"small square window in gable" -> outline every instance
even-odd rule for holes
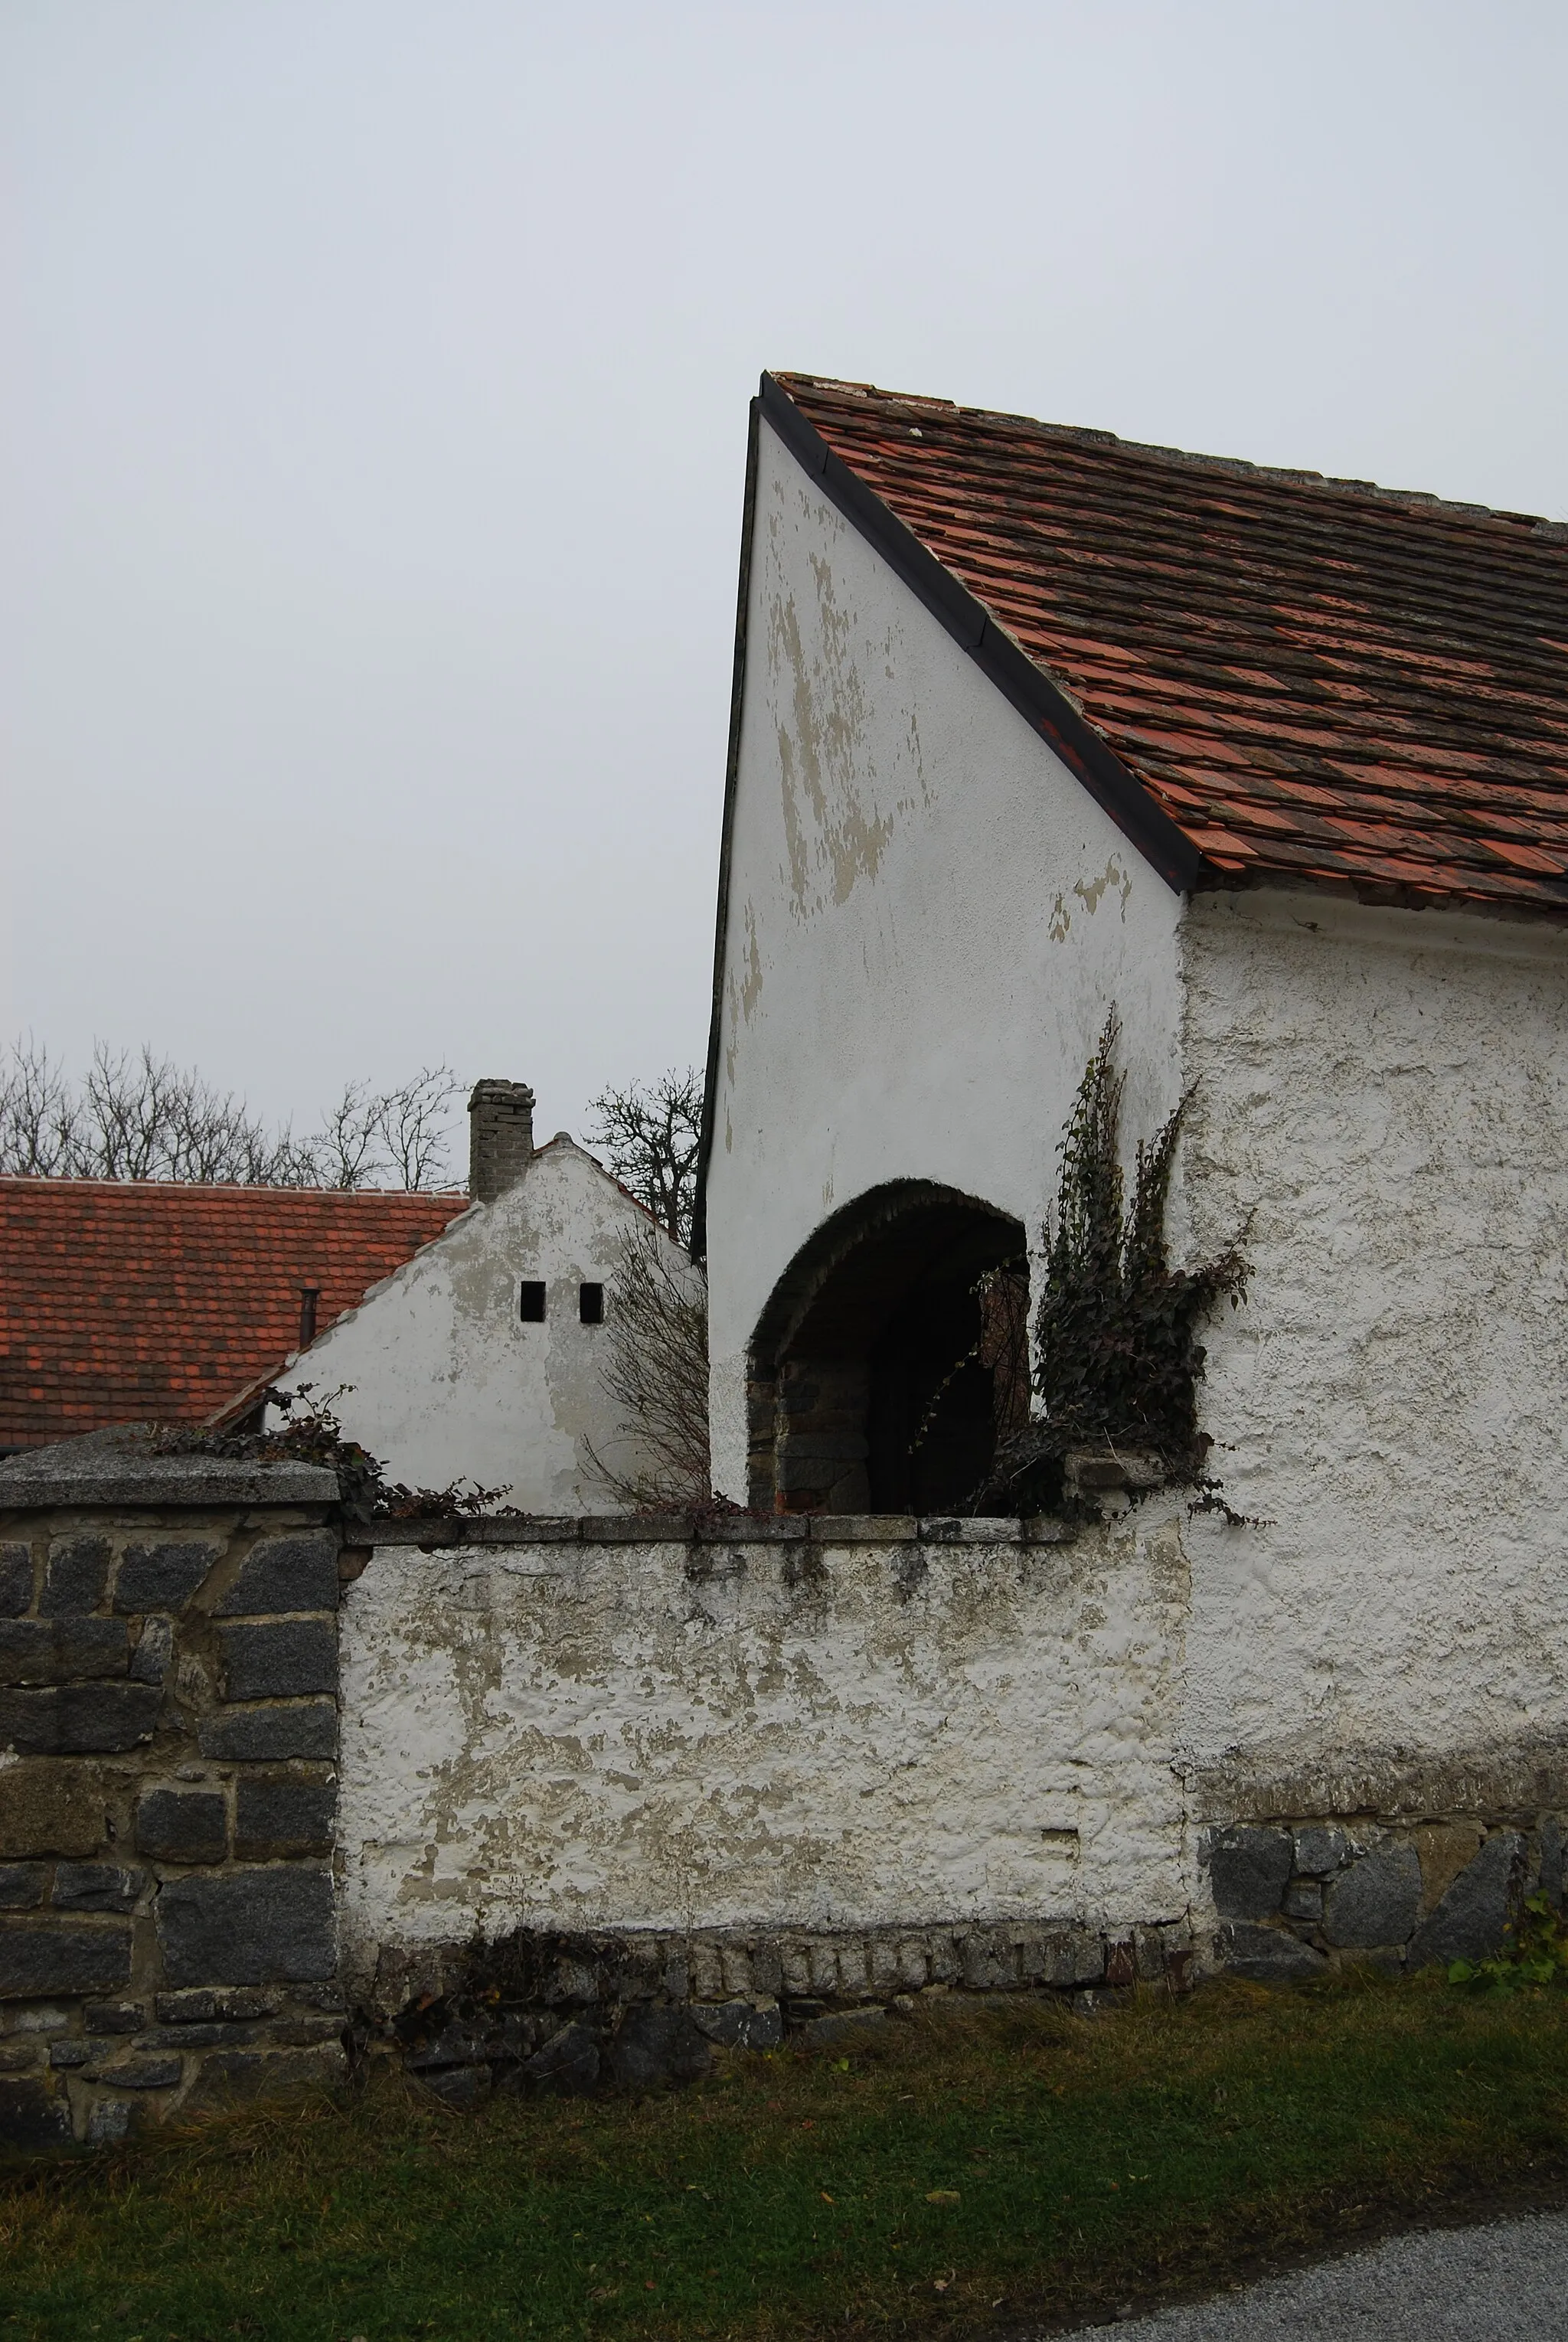
[[[580,1307],[580,1323],[589,1326],[596,1326],[604,1323],[604,1287],[601,1282],[583,1282],[579,1287]]]
[[[519,1316],[522,1323],[541,1323],[544,1321],[546,1287],[543,1281],[523,1280],[520,1286],[520,1298]]]

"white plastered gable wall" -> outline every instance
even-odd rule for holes
[[[620,1411],[602,1385],[601,1364],[609,1327],[580,1323],[579,1286],[586,1282],[610,1286],[625,1234],[654,1225],[591,1156],[562,1134],[535,1153],[518,1181],[488,1204],[477,1204],[325,1333],[276,1379],[284,1390],[309,1382],[318,1398],[348,1386],[335,1406],[346,1431],[381,1461],[394,1482],[438,1489],[459,1478],[509,1491],[508,1501],[522,1511],[561,1515],[614,1510],[616,1503],[594,1468],[592,1450],[615,1470],[635,1469],[641,1456],[623,1436]],[[546,1284],[546,1315],[542,1324],[521,1321],[519,1291],[524,1279]],[[686,1268],[684,1255],[656,1229],[654,1236],[676,1267]]]
[[[1111,1001],[1124,1022],[1129,1134],[1152,1131],[1181,1094],[1178,896],[761,422],[721,998],[718,1077],[707,1191],[714,1481],[721,1492],[745,1500],[745,1351],[769,1293],[800,1246],[833,1211],[888,1179],[917,1177],[943,1183],[1015,1215],[1036,1241],[1051,1191],[1060,1130]]]

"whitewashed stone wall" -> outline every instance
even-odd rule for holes
[[[343,1611],[342,1917],[346,1963],[364,1989],[383,1954],[531,1930],[852,1929],[1051,1918],[1115,1930],[1185,1913],[1190,1865],[1174,1755],[1188,1593],[1178,1511],[1159,1502],[1071,1539],[994,1522],[887,1537],[887,1523],[750,1523],[731,1536],[590,1542],[571,1534],[434,1551],[383,1542],[347,1595]]]
[[[1255,1274],[1246,1307],[1211,1326],[1202,1406],[1231,1503],[1266,1526],[1189,1529],[1194,1583],[1186,1728],[1191,1759],[1227,1812],[1443,1810],[1464,1778],[1468,1806],[1510,1804],[1568,1742],[1568,1646],[1561,1591],[1568,1524],[1568,938],[1535,926],[1362,908],[1310,895],[1200,898],[1184,923],[1185,1073],[1194,1090],[1180,1186],[1193,1249],[1209,1252],[1242,1232]]]

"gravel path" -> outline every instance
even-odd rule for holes
[[[1211,2302],[1117,2323],[1114,2333],[1139,2342],[1263,2342],[1278,2336],[1291,2342],[1564,2342],[1568,2335],[1568,2215],[1552,2213],[1484,2226],[1405,2236],[1353,2256],[1255,2284]]]

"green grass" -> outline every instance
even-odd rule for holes
[[[202,2342],[234,2336],[286,2342],[539,2337],[784,2337],[1004,2327],[1216,2280],[1252,2257],[1337,2245],[1375,2226],[1433,2214],[1459,2194],[1540,2187],[1568,2170],[1568,1996],[1489,1998],[1369,1981],[1294,1994],[1230,1983],[1178,2003],[1153,1995],[1092,2023],[1036,2004],[931,2007],[907,2026],[890,2022],[849,2054],[739,2058],[701,2087],[639,2102],[496,2103],[478,2117],[452,2115],[386,2072],[345,2107],[321,2102],[242,2116],[115,2155],[9,2170],[0,2187],[0,2337]]]

